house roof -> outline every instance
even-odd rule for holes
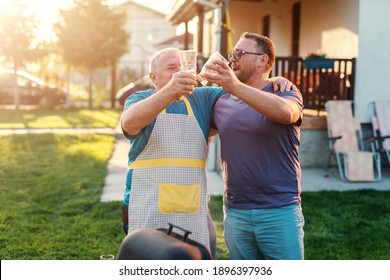
[[[161,48],[162,47],[175,45],[179,45],[184,46],[185,35],[183,32],[183,34],[169,38],[155,45],[155,47]],[[189,45],[192,45],[193,43],[193,34],[189,33]]]
[[[177,0],[170,13],[167,14],[167,19],[174,24],[179,24],[183,22],[187,22],[191,20],[198,15],[200,9],[205,13],[213,9],[222,7],[220,4],[221,0]],[[231,2],[240,2],[238,1],[247,2],[261,2],[265,0],[228,0]]]
[[[216,0],[210,1],[206,1],[182,0],[180,1],[176,1],[175,5],[173,7],[171,12],[167,14],[167,19],[173,23],[174,24],[179,24],[182,22],[188,22],[198,14],[198,8],[202,8],[204,12],[211,10],[211,6],[201,4],[204,2],[211,4],[210,5],[218,6],[214,3],[215,1]]]
[[[159,15],[160,16],[165,17],[165,14],[161,12],[151,8],[147,6],[145,6],[137,2],[131,1],[133,0],[128,0],[116,6],[118,9],[118,7],[122,7],[128,5],[130,5],[138,7],[149,11]]]

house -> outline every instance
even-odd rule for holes
[[[170,47],[175,47],[181,49],[193,49],[193,36],[191,33],[187,33],[187,36],[184,32],[183,34],[169,38],[155,45],[155,47],[160,48],[158,49]]]
[[[167,21],[165,14],[130,0],[116,6],[115,9],[122,12],[125,11],[127,16],[127,21],[125,25],[126,31],[127,29],[130,35],[128,44],[129,48],[129,52],[123,56],[121,58],[118,64],[119,71],[122,75],[121,76],[127,75],[130,80],[135,80],[149,73],[149,63],[151,55],[163,47],[159,46],[158,44],[172,37],[176,36],[176,26]]]
[[[275,42],[277,56],[294,65],[299,65],[294,68],[287,66],[287,72],[276,72],[290,78],[291,69],[302,69],[301,75],[312,78],[319,77],[318,81],[331,80],[326,77],[335,74],[344,88],[348,86],[347,93],[339,97],[333,93],[329,94],[328,86],[322,86],[320,90],[312,85],[321,82],[312,82],[306,92],[300,91],[308,97],[317,95],[317,99],[309,107],[317,103],[317,110],[321,110],[327,98],[352,99],[355,103],[355,115],[364,123],[370,124],[369,104],[372,100],[390,99],[390,89],[387,83],[390,73],[390,45],[390,18],[387,14],[390,8],[390,2],[386,0],[330,0],[324,1],[314,0],[179,0],[167,17],[174,24],[196,20],[199,26],[194,43],[199,51],[207,55],[217,50],[226,55],[244,31],[260,33],[268,36]],[[306,117],[302,133],[301,156],[302,166],[324,166],[328,154],[326,128],[324,120],[319,111],[316,118]],[[328,71],[311,72],[303,68],[302,63],[307,53],[320,50],[335,60],[334,68]],[[343,65],[348,65],[342,72]],[[307,103],[310,98],[304,98]]]

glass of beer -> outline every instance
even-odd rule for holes
[[[210,64],[214,61],[216,60],[220,60],[226,63],[226,64],[230,63],[217,51],[211,55],[202,68],[201,72],[197,75],[197,78],[200,83],[204,86],[206,86],[208,83],[207,79],[204,77],[204,73],[216,73],[215,71],[207,69],[206,66],[206,65]]]

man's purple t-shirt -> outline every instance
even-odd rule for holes
[[[271,120],[262,115],[233,95],[227,94],[219,99],[214,108],[213,118],[221,140],[221,150],[222,168],[225,186],[224,203],[227,207],[242,209],[252,209],[280,207],[300,203],[301,182],[301,171],[298,153],[300,142],[300,129],[301,119],[293,125],[284,125]],[[289,91],[283,93],[279,92],[273,93],[273,87],[271,82],[263,90],[279,96],[296,102],[301,110],[304,108],[300,92]]]

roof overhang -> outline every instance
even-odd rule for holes
[[[219,8],[218,0],[177,0],[171,11],[167,16],[167,19],[174,24],[179,24],[183,22],[187,22],[191,20],[198,15],[198,11],[199,7],[203,7],[203,12],[207,12],[213,9]]]

